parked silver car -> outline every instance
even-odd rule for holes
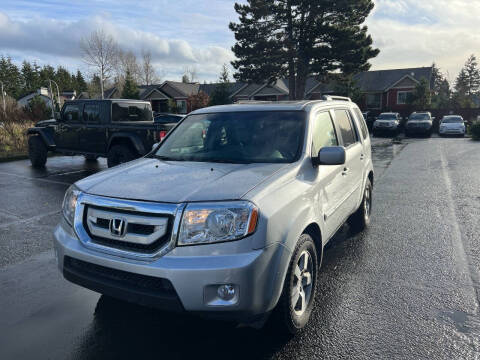
[[[373,135],[376,136],[380,134],[393,134],[398,135],[401,125],[402,118],[399,113],[383,113],[378,116],[373,125]]]
[[[146,157],[115,167],[79,181],[67,190],[63,207],[63,218],[55,231],[55,247],[59,268],[68,280],[104,294],[164,309],[194,312],[241,322],[259,322],[275,309],[275,319],[293,334],[306,325],[314,305],[324,246],[347,219],[357,231],[369,225],[372,205],[373,174],[370,140],[365,122],[359,108],[348,99],[330,97],[323,101],[308,101],[231,105],[206,108],[191,113]]]
[[[455,115],[450,115],[448,116],[444,116],[440,122],[439,131],[440,136],[450,135],[454,135],[465,136],[465,124],[464,120],[461,116]]]

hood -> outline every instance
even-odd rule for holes
[[[396,122],[396,120],[394,119],[378,119],[374,122],[383,123],[387,123]]]
[[[439,126],[445,127],[458,128],[464,127],[464,124],[462,123],[443,123]]]
[[[231,200],[239,199],[256,186],[267,179],[287,164],[229,164],[190,162],[176,162],[147,158],[143,158],[104,171],[79,181],[76,184],[80,190],[95,195],[127,199],[175,203],[194,201],[208,201]]]
[[[432,124],[432,121],[430,120],[410,120],[406,123],[409,124],[414,124],[412,123],[419,124]]]

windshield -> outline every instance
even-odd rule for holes
[[[166,160],[182,161],[241,163],[290,163],[296,161],[300,156],[302,150],[305,124],[305,112],[233,112],[231,113],[219,113],[191,115],[184,119],[164,141],[153,156]]]
[[[409,119],[409,121],[414,121],[427,120],[431,120],[430,115],[426,113],[419,113],[417,114],[412,114]]]
[[[395,114],[380,114],[377,119],[380,120],[396,120],[397,118]]]
[[[463,123],[463,119],[460,117],[445,117],[442,121],[442,123]]]

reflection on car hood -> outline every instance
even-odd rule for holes
[[[432,124],[432,121],[430,120],[410,120],[407,122],[407,126],[409,124]]]
[[[44,126],[53,125],[57,123],[58,122],[54,119],[49,119],[47,120],[43,120],[36,123],[36,126]]]
[[[168,202],[177,203],[191,201],[211,201],[239,199],[249,191],[288,164],[236,164],[164,161],[150,158],[142,158],[107,170],[86,178],[76,183],[80,190],[95,195],[120,198],[161,202]]]

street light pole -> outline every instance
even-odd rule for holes
[[[1,91],[3,102],[3,110],[5,116],[6,114],[6,104],[5,100],[4,85],[2,81],[0,81],[1,87]]]

